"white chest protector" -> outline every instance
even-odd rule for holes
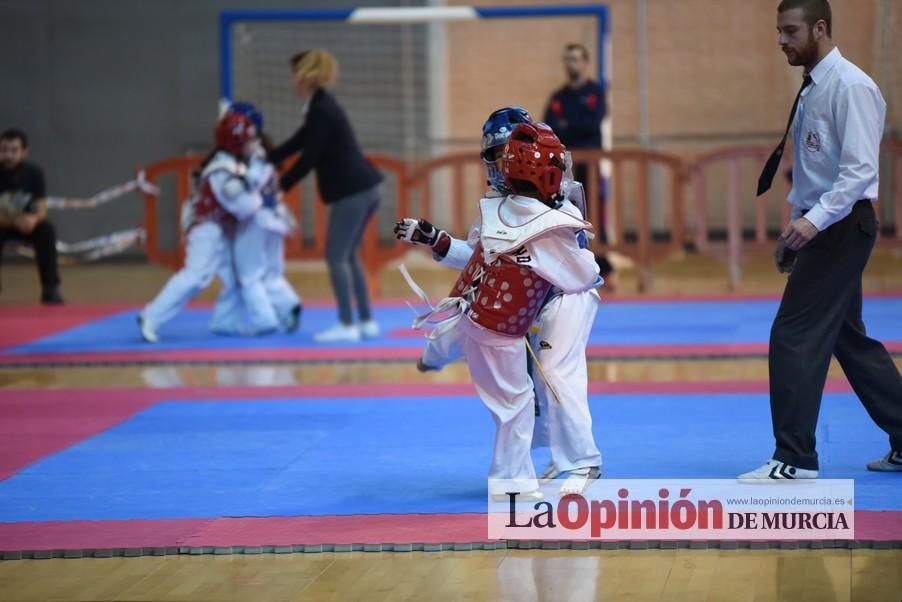
[[[218,151],[204,168],[201,174],[201,178],[205,178],[216,172],[221,171],[225,171],[239,177],[244,176],[247,170],[246,165],[230,154],[222,151]]]
[[[515,195],[504,197],[488,197],[480,200],[481,227],[480,240],[486,261],[490,261],[498,256],[515,250],[534,239],[552,230],[560,229],[581,230],[592,230],[591,224],[560,209],[553,209],[534,199]]]

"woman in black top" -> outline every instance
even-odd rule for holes
[[[281,176],[280,185],[287,192],[312,170],[316,170],[318,190],[323,200],[329,207],[326,241],[326,258],[339,311],[339,323],[313,336],[318,342],[353,341],[378,335],[380,329],[372,317],[366,276],[358,255],[359,246],[366,226],[379,204],[379,186],[383,177],[365,158],[355,138],[346,114],[326,88],[336,80],[338,68],[335,58],[325,50],[315,49],[297,54],[292,60],[294,90],[304,102],[304,122],[292,137],[269,153],[270,160],[277,165],[299,151],[302,156]],[[359,322],[354,322],[352,310],[352,294],[356,298]]]

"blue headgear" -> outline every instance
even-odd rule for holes
[[[504,194],[509,194],[513,192],[504,182],[503,176],[495,163],[498,155],[507,141],[515,125],[521,123],[531,123],[532,119],[526,110],[519,107],[511,106],[497,110],[490,115],[483,126],[482,133],[481,151],[480,155],[483,160],[488,182],[493,189]]]
[[[255,107],[252,103],[243,101],[236,101],[229,105],[228,111],[246,115],[254,124],[258,133],[263,132],[263,115],[261,111]]]
[[[256,106],[249,102],[241,101],[236,101],[229,105],[228,111],[241,114],[247,116],[257,129],[258,134],[262,132],[263,128],[263,114]],[[274,177],[271,181],[267,183],[261,190],[261,194],[264,207],[274,208],[278,203],[278,185],[277,178]]]

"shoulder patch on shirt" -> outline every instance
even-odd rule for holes
[[[820,135],[815,131],[809,129],[806,134],[805,143],[807,149],[812,152],[819,152],[821,149],[821,142]]]

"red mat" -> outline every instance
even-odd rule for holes
[[[102,318],[130,308],[126,305],[98,305],[38,306],[0,306],[0,349],[19,345],[75,327],[90,321]]]
[[[215,519],[157,519],[152,520],[104,521],[68,521],[0,523],[0,551],[27,550],[69,550],[131,548],[160,548],[177,546],[180,541],[184,540]]]
[[[150,390],[96,395],[88,391],[52,390],[30,391],[4,390],[0,395],[0,480],[7,478],[28,465],[46,456],[57,452],[124,421],[132,415],[157,401],[160,393]]]
[[[418,549],[452,545],[480,547],[498,542],[487,537],[487,522],[484,514],[351,515],[347,516],[136,520],[114,521],[78,521],[0,524],[0,552],[6,556],[29,555],[33,552],[49,551],[64,555],[66,551],[93,552],[101,550],[130,550],[151,553],[153,549],[177,548],[182,553],[209,551],[239,553],[252,549],[320,547],[346,549],[370,546],[385,550],[408,546]],[[896,544],[902,541],[902,511],[855,511],[855,542],[877,545],[881,542]],[[838,541],[834,544],[844,548],[848,542]],[[708,542],[715,548],[722,542]],[[660,541],[651,539],[631,541]]]

